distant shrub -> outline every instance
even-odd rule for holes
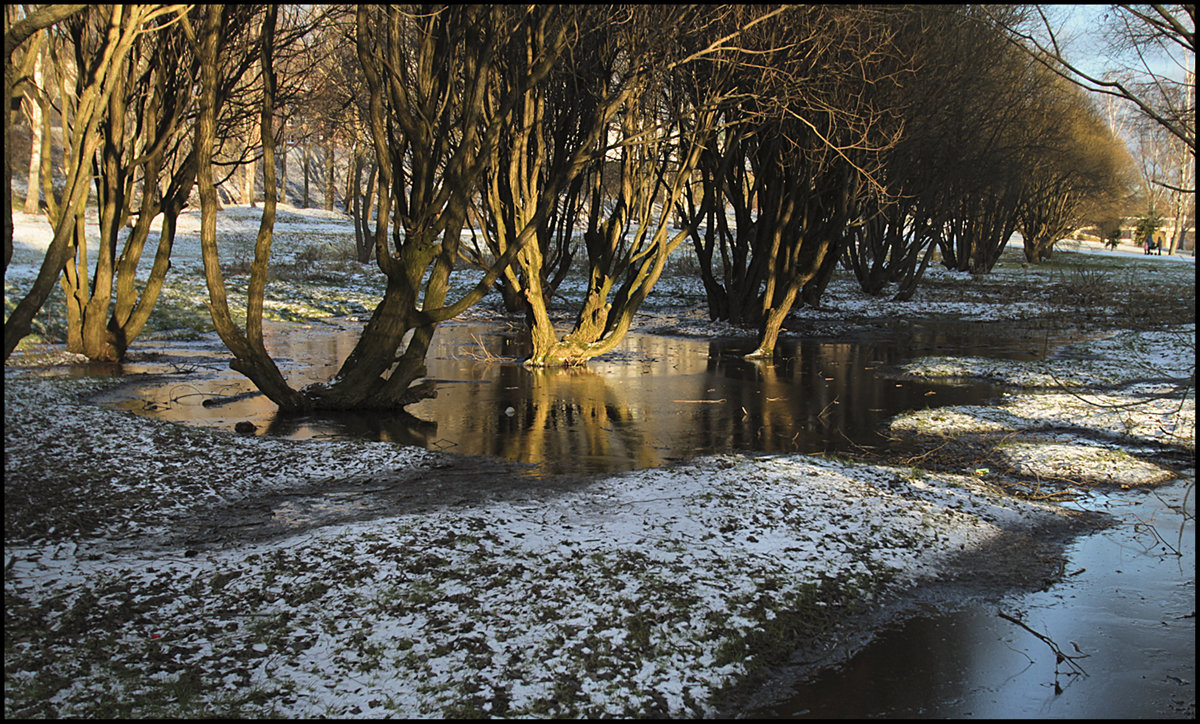
[[[296,254],[296,261],[305,263],[323,262],[327,261],[336,262],[356,260],[357,256],[352,239],[348,242],[340,239],[306,243]]]

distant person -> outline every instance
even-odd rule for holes
[[[1147,234],[1144,241],[1144,255],[1151,255],[1152,251],[1152,235]]]

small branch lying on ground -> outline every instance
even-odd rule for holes
[[[1104,403],[1087,399],[1067,386],[1047,365],[1045,370],[1061,390],[1089,405],[1100,408],[1111,409],[1123,409],[1145,405],[1158,400],[1176,397],[1180,399],[1180,408],[1194,384],[1194,368],[1188,380],[1171,378],[1167,380],[1175,385],[1170,391],[1144,397],[1143,399],[1125,403]]]
[[[1075,662],[1076,659],[1087,658],[1088,654],[1082,654],[1074,656],[1067,655],[1061,649],[1051,638],[1033,629],[1017,618],[998,610],[998,616],[1018,625],[1023,628],[1048,645],[1056,655],[1056,668],[1058,663],[1065,663],[1069,666],[1078,674],[1087,675],[1081,666]]]
[[[202,402],[202,406],[208,408],[229,404],[245,399],[259,396],[263,394],[261,391],[255,390],[222,397],[215,397],[207,399]]]

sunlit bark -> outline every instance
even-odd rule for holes
[[[561,34],[510,87],[492,87],[492,67],[503,43],[521,43],[530,24],[537,24],[537,15],[498,6],[450,7],[413,14],[400,9],[359,6],[356,31],[357,50],[370,95],[368,119],[380,179],[373,242],[375,260],[386,277],[384,296],[334,379],[294,391],[285,382],[262,345],[260,321],[275,188],[273,174],[268,174],[264,211],[248,293],[247,334],[237,328],[230,313],[216,251],[216,199],[210,151],[199,154],[202,213],[201,237],[212,315],[219,334],[234,355],[232,366],[246,375],[283,410],[397,408],[433,394],[432,382],[419,380],[425,375],[424,358],[437,324],[456,315],[482,297],[521,247],[509,249],[471,290],[453,302],[448,300],[449,279],[458,258],[469,198],[518,102],[544,79],[562,48]],[[203,35],[201,116],[197,126],[197,150],[212,144],[216,97],[214,89],[221,31],[219,13],[208,11]],[[265,169],[274,170],[271,126],[275,108],[265,91],[262,119]],[[263,79],[274,81],[269,62],[271,27],[263,25]],[[500,100],[491,107],[484,102],[494,91]]]
[[[42,42],[45,34],[41,33],[30,45],[25,52],[33,54],[33,66],[30,84],[31,88],[26,100],[31,135],[26,197],[23,210],[27,214],[36,214],[40,207],[40,174],[43,145],[49,146],[49,135],[44,127],[50,124],[43,122],[43,115],[49,115],[42,110],[45,100],[41,97],[40,90],[43,84],[43,57]]]
[[[144,23],[163,11],[155,6],[110,6],[99,30],[99,48],[89,61],[82,85],[71,95],[59,93],[64,102],[64,136],[63,189],[58,198],[47,198],[48,214],[53,230],[53,236],[39,272],[30,291],[18,303],[5,322],[5,357],[10,356],[20,339],[29,333],[32,320],[45,301],[66,265],[76,251],[85,207],[90,194],[94,156],[102,141],[99,128],[115,88],[121,82],[127,57]],[[6,264],[11,255],[11,227],[6,232]],[[6,187],[7,219],[11,225],[11,199]]]
[[[4,96],[6,105],[4,146],[3,150],[6,179],[3,191],[3,220],[4,268],[6,272],[13,253],[12,197],[11,190],[12,170],[10,152],[15,109],[14,103],[24,94],[39,54],[26,45],[27,41],[41,31],[60,23],[85,9],[87,5],[41,5],[10,25],[10,15],[7,7],[4,16]],[[40,274],[34,289],[20,303],[5,323],[5,360],[10,355],[17,342],[28,333],[30,323],[53,287],[53,279],[44,280]],[[24,46],[25,50],[18,65],[16,55]]]
[[[748,13],[749,20],[724,36],[714,31],[730,13],[728,9],[667,8],[582,10],[574,24],[583,29],[564,77],[571,83],[567,110],[555,107],[556,99],[534,98],[518,111],[516,150],[491,177],[492,183],[484,198],[486,232],[497,249],[533,226],[538,244],[525,247],[517,257],[518,268],[508,273],[508,284],[522,289],[533,350],[526,364],[536,367],[581,364],[614,348],[626,334],[639,307],[659,278],[669,256],[687,237],[686,231],[670,229],[675,209],[698,162],[702,144],[716,124],[716,100],[727,90],[722,84],[696,82],[690,63],[722,53],[725,43],[747,27],[778,12]],[[571,329],[561,336],[553,325],[549,306],[566,257],[562,245],[578,217],[582,232],[587,287]]]
[[[264,204],[247,297],[246,330],[242,331],[233,321],[219,264],[216,240],[217,193],[212,167],[212,155],[216,142],[218,68],[223,27],[221,6],[207,6],[198,40],[200,79],[199,115],[196,124],[197,183],[201,201],[201,244],[206,282],[209,292],[209,309],[218,334],[234,356],[231,367],[245,375],[284,411],[304,409],[303,398],[289,386],[265,349],[262,336],[262,303],[275,214],[274,141],[271,124],[274,113],[274,71],[272,67],[276,6],[268,6],[261,30],[261,58],[263,81],[262,141],[264,150]]]
[[[162,290],[174,237],[175,221],[195,183],[196,162],[190,151],[188,120],[195,111],[190,91],[197,76],[195,56],[182,32],[182,8],[165,8],[147,16],[124,68],[118,73],[99,127],[101,139],[92,163],[96,171],[97,210],[99,243],[93,266],[89,268],[85,225],[77,223],[72,257],[68,258],[61,282],[65,293],[68,319],[68,348],[93,360],[120,361],[132,341],[140,334]],[[72,64],[64,52],[58,57],[60,97],[70,97],[69,84],[74,79],[77,94],[86,74],[81,72],[96,54],[89,16],[73,30],[69,49],[75,58]],[[163,213],[157,252],[141,292],[137,288],[138,267],[155,218]],[[222,86],[232,85],[251,62],[245,60],[225,66]],[[239,6],[236,12],[247,18],[254,10]],[[52,194],[48,172],[44,177],[47,195]],[[219,95],[228,96],[228,87]]]

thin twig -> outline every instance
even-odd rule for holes
[[[1063,652],[1059,646],[1049,637],[1033,629],[1017,618],[998,610],[998,615],[1002,618],[1020,626],[1048,645],[1056,655],[1056,664],[1065,662],[1079,674],[1087,675],[1083,668],[1075,662],[1076,659],[1085,658],[1090,655],[1084,654],[1075,656],[1071,656]]]

